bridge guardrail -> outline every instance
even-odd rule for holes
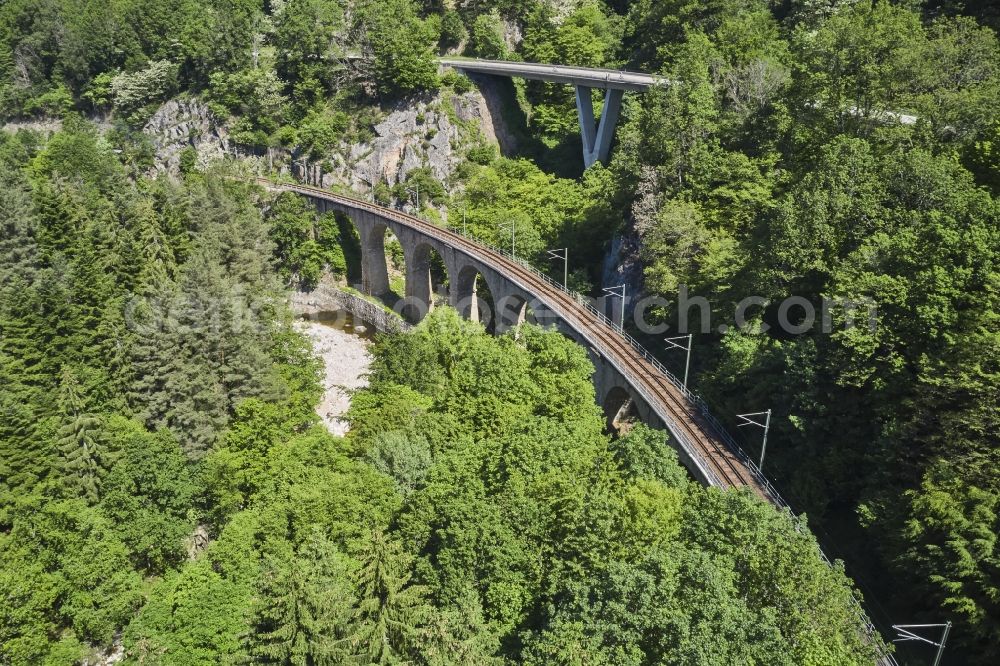
[[[699,413],[730,450],[735,455],[745,464],[754,478],[778,507],[792,509],[772,484],[717,418],[713,415],[704,399],[690,390],[650,352],[634,338],[603,313],[593,306],[588,298],[577,292],[568,289],[522,259],[511,256],[508,251],[478,239],[460,230],[454,229],[452,231],[513,261],[551,285],[567,294],[587,310],[600,322],[622,337],[670,383],[698,408]]]
[[[504,257],[517,263],[550,285],[566,293],[590,312],[600,322],[622,337],[677,389],[697,407],[701,416],[729,449],[747,468],[771,500],[778,508],[787,510],[798,532],[809,529],[756,464],[735,440],[725,427],[712,413],[706,401],[687,387],[641,344],[598,309],[584,296],[557,282],[524,260],[513,256],[506,250],[478,239],[458,229],[449,229],[453,232]],[[869,636],[881,636],[858,599],[852,594],[851,603],[860,622]],[[892,654],[880,649],[880,666],[900,666]],[[683,437],[674,436],[690,456],[694,453],[694,447]],[[817,541],[817,551],[822,561],[829,567],[834,567],[832,562]],[[626,370],[619,369],[637,385],[642,384]],[[710,470],[704,469],[707,473],[721,482]],[[606,355],[611,353],[596,343]]]
[[[568,295],[577,303],[584,308],[601,323],[611,328],[613,332],[625,336],[632,347],[641,353],[645,359],[650,360],[663,375],[679,388],[684,390],[677,379],[670,374],[665,367],[636,341],[625,333],[609,318],[593,306],[585,296],[568,289],[545,274],[524,260],[513,256],[508,251],[456,229],[451,229],[451,231],[476,244],[486,248],[519,265],[548,284]],[[693,463],[698,466],[702,473],[713,485],[722,487],[726,484],[709,468],[700,463],[696,448],[680,430],[670,433]],[[616,368],[643,396],[649,403],[653,402],[650,396],[644,394],[641,380],[624,367]],[[615,355],[597,339],[589,341],[607,358],[613,359]]]
[[[475,237],[457,228],[443,228],[416,217],[419,222],[432,225],[442,230],[460,236],[505,258],[516,263],[548,284],[568,295],[594,316],[597,321],[621,336],[668,381],[698,408],[699,414],[731,452],[744,464],[775,506],[787,510],[795,525],[797,531],[809,530],[803,519],[797,515],[776,489],[718,419],[714,416],[705,400],[690,390],[641,344],[590,303],[589,299],[557,282],[530,264],[507,251]],[[297,185],[277,185],[307,194],[316,194],[348,200],[352,205],[377,212],[380,207],[352,197],[328,192],[316,187]],[[852,605],[860,623],[869,636],[881,636],[856,596],[851,594]],[[879,648],[879,666],[900,666],[891,653]],[[694,460],[695,449],[684,436],[675,438]],[[829,566],[834,566],[817,541],[816,546],[820,558]],[[623,369],[619,369],[639,387],[642,381]],[[405,217],[414,217],[397,211],[392,211],[401,217],[398,221],[407,224]],[[614,355],[598,342],[597,346],[609,357]],[[276,185],[266,179],[258,177],[258,182],[267,185]],[[722,480],[706,468],[707,474],[716,478],[719,486]]]

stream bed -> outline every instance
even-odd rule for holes
[[[374,329],[362,322],[356,320],[346,311],[323,312],[303,318],[296,322],[296,328],[301,331],[310,339],[315,354],[323,360],[325,368],[323,378],[324,393],[316,411],[332,434],[342,436],[348,431],[348,424],[340,418],[350,406],[349,390],[367,386],[366,374],[371,364],[369,349]]]

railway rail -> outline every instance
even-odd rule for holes
[[[261,183],[273,188],[324,199],[352,208],[368,211],[428,235],[500,272],[524,291],[540,301],[568,326],[574,330],[618,370],[668,427],[688,455],[706,471],[711,485],[726,488],[747,486],[756,494],[781,508],[787,506],[757,469],[749,467],[749,458],[720,432],[721,427],[708,418],[703,405],[645,349],[577,294],[570,292],[536,270],[495,248],[409,214],[307,185],[277,185],[261,179]]]

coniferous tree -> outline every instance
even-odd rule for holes
[[[321,531],[314,529],[291,558],[271,555],[266,562],[244,649],[247,662],[257,664],[286,664],[290,666],[324,666],[344,663],[351,655],[347,638],[354,600],[351,578],[353,572],[347,559]]]
[[[100,419],[88,411],[82,389],[76,375],[70,367],[64,367],[59,385],[59,399],[62,424],[58,431],[58,445],[63,461],[63,475],[74,485],[76,492],[92,503],[97,503],[102,477],[110,467]]]
[[[271,306],[256,299],[253,292],[225,274],[225,268],[219,265],[206,250],[195,253],[185,266],[180,285],[165,284],[151,297],[137,302],[132,310],[140,330],[149,332],[136,341],[132,351],[136,379],[133,394],[147,422],[156,427],[167,426],[181,439],[189,456],[199,458],[214,444],[237,402],[244,398],[275,394],[276,381],[262,341],[273,324],[266,319]]]
[[[0,285],[9,285],[15,276],[30,281],[35,268],[38,252],[36,237],[38,232],[38,224],[29,188],[22,175],[0,161]]]
[[[358,574],[358,602],[355,608],[350,641],[363,664],[389,664],[414,659],[419,652],[424,630],[432,610],[426,600],[426,588],[411,583],[410,567],[412,560],[403,553],[399,544],[389,538],[381,530],[373,530],[361,556],[362,566]]]

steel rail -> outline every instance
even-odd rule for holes
[[[747,486],[757,495],[779,506],[787,506],[772,490],[771,485],[745,465],[750,458],[736,453],[727,441],[714,433],[714,424],[703,416],[701,406],[672,374],[635,340],[618,329],[617,325],[593,307],[580,295],[569,292],[524,262],[512,259],[501,250],[472,240],[458,233],[404,213],[350,197],[303,185],[274,185],[262,180],[272,187],[328,200],[350,208],[364,210],[421,232],[466,254],[501,274],[529,295],[538,299],[571,328],[576,331],[625,377],[631,386],[665,423],[679,445],[712,485],[724,488]]]

